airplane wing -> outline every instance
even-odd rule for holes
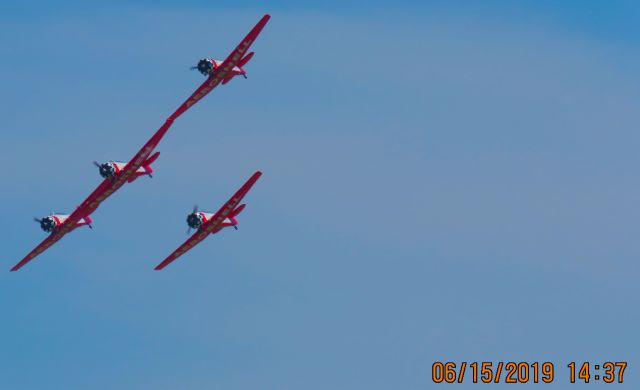
[[[205,238],[223,222],[231,212],[235,209],[262,174],[260,171],[256,171],[251,177],[218,211],[216,214],[178,248],[153,269],[157,270],[161,270],[186,252],[191,249]]]
[[[238,63],[242,59],[244,54],[250,47],[270,18],[270,14],[265,14],[260,20],[240,43],[223,62],[215,73],[209,76],[209,78],[199,87],[195,91],[169,118],[174,120],[181,115],[189,108],[200,100],[216,87]]]
[[[117,190],[127,181],[150,155],[170,127],[173,121],[169,118],[156,132],[142,148],[134,156],[123,171],[115,177],[113,181],[107,179],[103,180],[93,192],[83,201],[60,227],[32,251],[22,260],[10,270],[15,271],[19,269],[71,231],[82,218],[91,214],[97,209],[99,205]]]
[[[174,120],[206,95],[219,84],[240,60],[269,20],[270,15],[266,14],[256,25],[220,66],[218,71],[212,75],[174,112],[130,161],[124,170],[112,181],[106,179],[80,204],[59,229],[48,237],[10,270],[16,271],[63,237],[73,229],[78,221],[94,212],[100,204],[121,187],[131,177],[150,155],[171,126]]]
[[[108,195],[103,195],[108,192],[113,193],[114,190],[109,191],[112,183],[108,180],[104,180],[89,196],[65,221],[56,231],[52,233],[33,250],[11,269],[11,271],[16,271],[55,243],[72,230],[79,220],[86,216],[90,215],[92,211],[96,209],[101,201],[103,201]],[[91,205],[93,210],[86,206]]]
[[[115,176],[113,181],[106,179],[89,196],[69,217],[69,221],[75,220],[77,222],[86,215],[89,215],[95,211],[102,202],[127,182],[130,177],[138,170],[157,146],[172,124],[173,119],[167,119],[165,122],[138,152],[133,157],[122,172]]]
[[[270,15],[266,14],[262,18],[247,35],[243,40],[225,60],[220,66],[218,71],[207,79],[165,122],[129,162],[124,171],[119,174],[113,182],[106,180],[73,212],[68,220],[74,224],[86,215],[93,213],[102,201],[103,201],[124,184],[140,167],[153,151],[162,138],[166,133],[173,123],[173,121],[190,107],[209,93],[227,74],[242,58],[245,53],[259,34],[270,18]]]
[[[45,250],[52,245],[62,238],[66,233],[59,230],[49,235],[45,240],[44,240],[34,249],[28,254],[18,263],[12,267],[10,271],[16,271],[26,264]]]

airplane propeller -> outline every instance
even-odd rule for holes
[[[35,217],[33,218],[35,222],[40,223],[42,223],[42,219],[36,218]]]
[[[191,214],[194,214],[198,212],[198,206],[196,205],[194,205],[193,210]],[[187,235],[190,235],[191,233],[192,228],[190,225],[188,228]]]
[[[103,164],[101,164],[98,162],[94,160],[93,163],[99,170],[102,177],[103,173]],[[112,175],[107,177],[103,176],[104,177],[110,181],[113,182],[115,179],[115,175]],[[147,174],[151,177],[152,177],[151,174]]]

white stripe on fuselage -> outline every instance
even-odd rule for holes
[[[111,161],[115,166],[117,166],[119,172],[123,171],[126,167],[129,164],[125,162]],[[136,173],[146,173],[146,172],[145,168],[141,166],[136,171]]]
[[[216,68],[222,65],[223,61],[218,60],[214,59],[211,60],[216,64]],[[232,69],[232,71],[238,72],[242,72],[242,71],[239,66],[234,66]]]
[[[203,215],[206,221],[207,222],[211,220],[215,215],[214,213],[202,212],[199,213],[202,215]],[[232,222],[229,218],[225,218],[223,221],[223,225],[225,223],[227,223],[231,224]]]
[[[68,214],[52,214],[51,217],[54,217],[60,225],[64,224],[67,219],[68,219],[70,215]],[[83,218],[82,218],[76,223],[78,224],[89,223]]]

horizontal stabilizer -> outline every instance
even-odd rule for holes
[[[160,270],[181,256],[205,238],[211,233],[225,226],[223,224],[226,218],[231,219],[234,227],[237,223],[233,217],[244,209],[245,204],[238,205],[249,191],[262,174],[260,171],[256,171],[251,177],[207,222],[204,223],[197,232],[190,237],[177,249],[153,269]]]
[[[249,62],[255,53],[254,52],[250,52],[245,56],[238,62],[237,66],[240,67],[244,66],[245,64]]]
[[[150,165],[159,157],[160,153],[161,152],[155,152],[142,164],[142,166],[146,166]]]
[[[239,206],[233,211],[232,216],[234,217],[238,215],[243,211],[246,206],[246,204],[242,204]]]

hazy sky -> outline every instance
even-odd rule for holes
[[[433,361],[553,361],[557,379],[547,388],[567,388],[569,361],[629,361],[623,388],[638,388],[639,273],[640,167],[640,75],[640,5],[630,1],[419,2],[335,1],[309,6],[296,2],[222,2],[135,1],[50,3],[35,0],[0,4],[0,168],[3,255],[0,264],[0,389],[430,389]],[[176,121],[160,145],[155,177],[125,185],[94,214],[94,229],[78,229],[16,274],[7,270],[46,236],[32,220],[53,211],[70,212],[101,182],[92,160],[128,160],[203,79],[187,69],[205,55],[223,59],[266,11],[273,17],[253,46],[256,55],[246,68],[250,76],[219,87]],[[238,231],[226,230],[208,239],[160,273],[152,268],[186,239],[186,216],[194,205],[213,212],[258,168],[265,173],[248,195]],[[467,380],[460,388],[477,388]]]

